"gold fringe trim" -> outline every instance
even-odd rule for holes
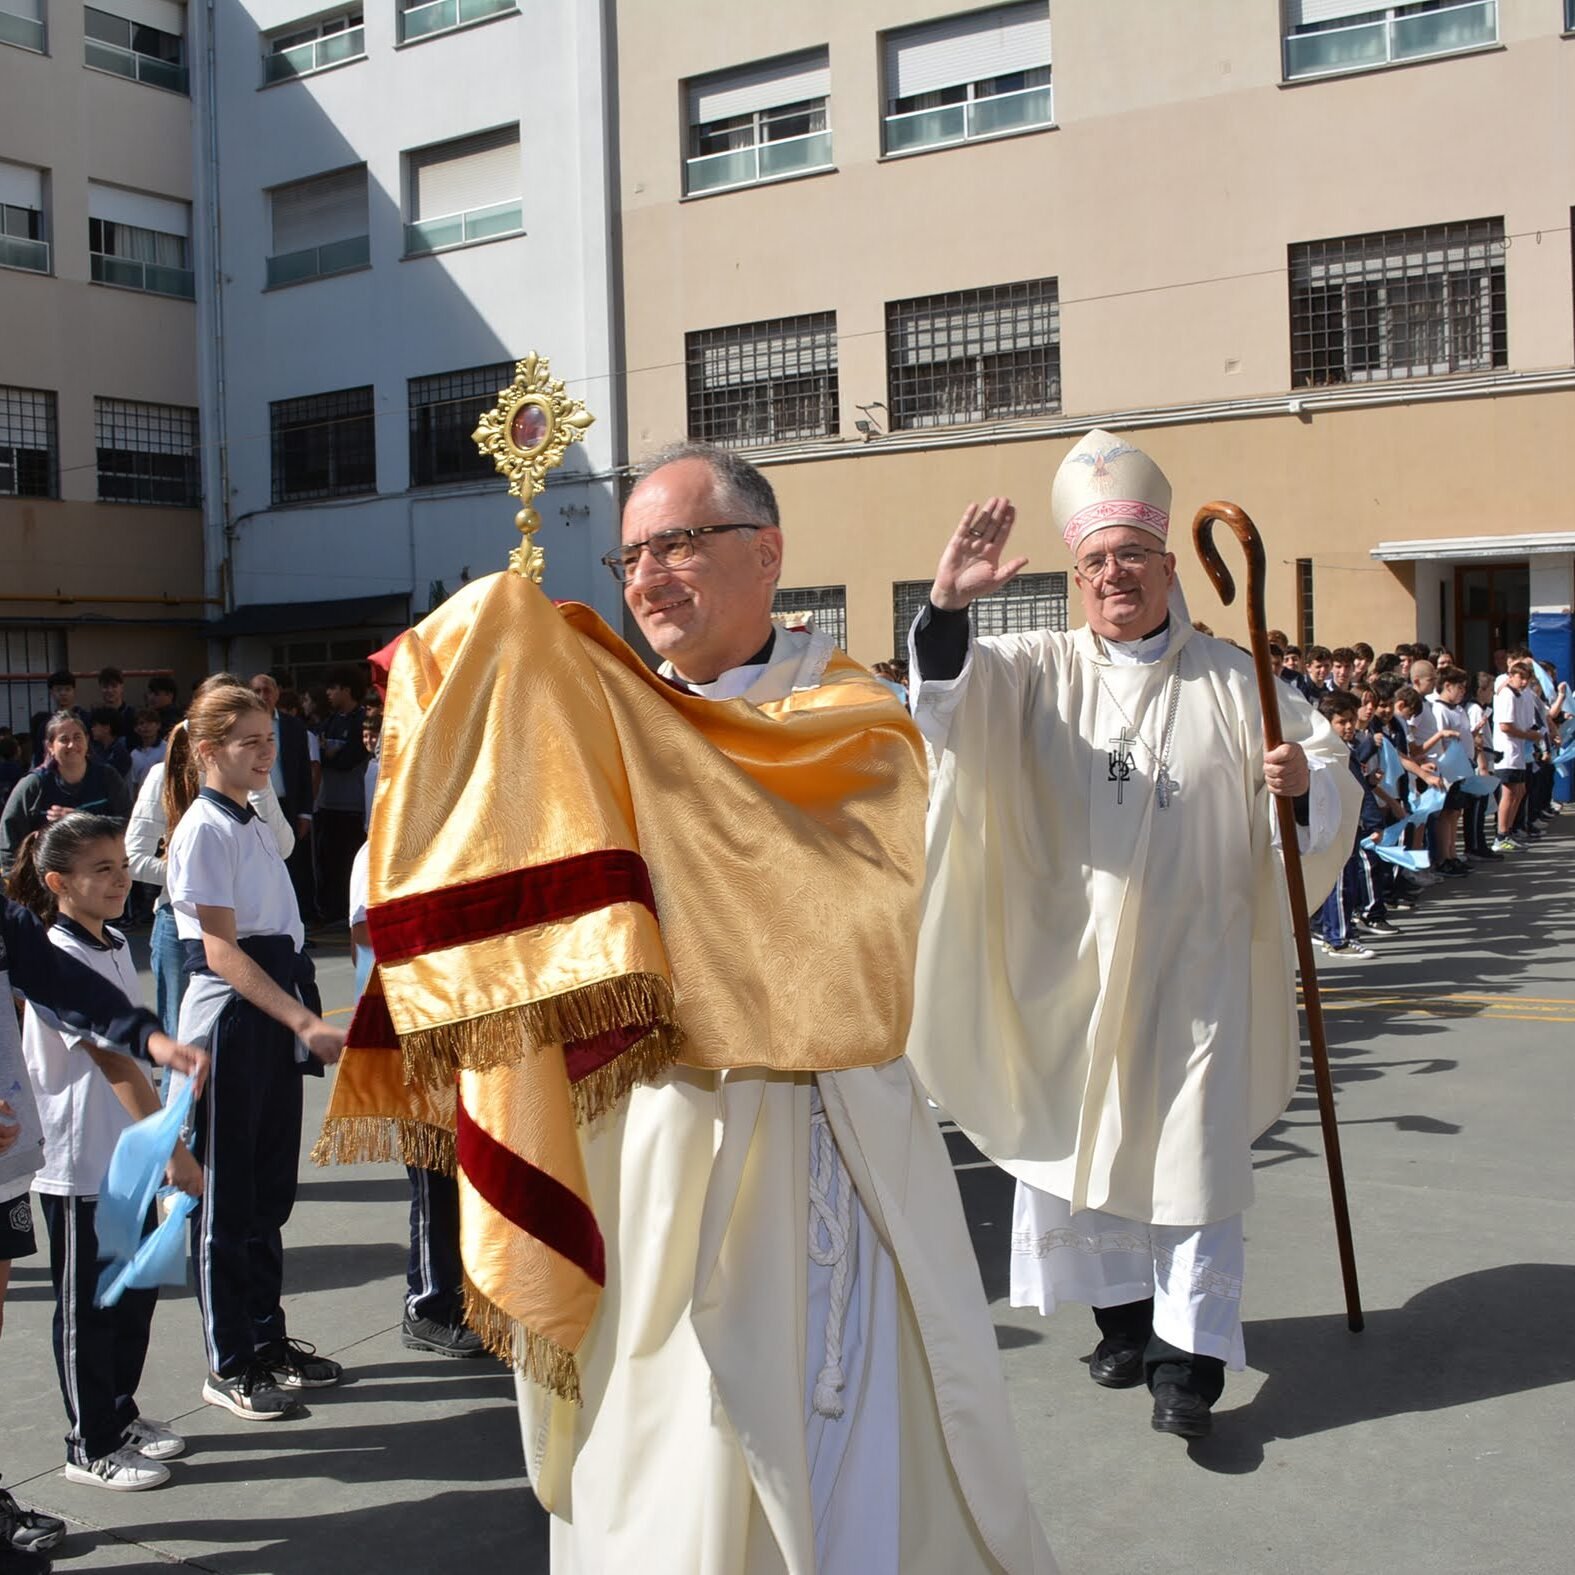
[[[587,1126],[623,1100],[635,1086],[652,1081],[676,1060],[682,1043],[682,1032],[666,1025],[655,1028],[611,1061],[570,1086],[576,1126]]]
[[[650,1022],[677,1036],[673,990],[668,980],[658,974],[632,974],[588,985],[555,997],[399,1036],[405,1082],[433,1087],[450,1085],[461,1070],[488,1071],[514,1064],[545,1045],[560,1045],[586,1039],[628,1024]]]
[[[466,1274],[464,1278],[464,1320],[493,1355],[517,1372],[551,1392],[576,1404],[583,1404],[577,1358],[553,1340],[526,1327],[488,1298]]]
[[[322,1166],[395,1161],[455,1177],[457,1168],[454,1134],[445,1128],[403,1117],[359,1116],[327,1118],[310,1156],[314,1164]]]

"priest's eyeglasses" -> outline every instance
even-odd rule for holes
[[[667,529],[656,532],[644,541],[626,544],[602,556],[601,560],[620,584],[626,582],[635,571],[642,552],[649,550],[656,563],[664,568],[678,567],[691,561],[695,556],[697,539],[703,536],[742,530],[755,530],[761,528],[757,523],[747,522]]]
[[[1078,573],[1086,580],[1097,583],[1104,577],[1113,562],[1122,572],[1137,574],[1143,570],[1149,556],[1165,557],[1165,550],[1131,545],[1127,545],[1110,552],[1088,554],[1077,561],[1076,566]]]

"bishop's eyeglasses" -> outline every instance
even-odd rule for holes
[[[748,522],[665,529],[654,533],[644,541],[626,544],[602,556],[601,560],[618,582],[623,583],[634,573],[642,552],[649,550],[656,563],[664,568],[678,567],[691,561],[695,556],[697,539],[703,536],[742,530],[755,530],[761,528],[756,522]]]
[[[1078,572],[1086,581],[1097,582],[1103,578],[1112,563],[1125,573],[1138,573],[1143,570],[1149,557],[1166,555],[1165,549],[1128,545],[1109,552],[1089,554],[1077,560],[1076,567]]]

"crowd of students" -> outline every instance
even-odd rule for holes
[[[273,1421],[297,1411],[290,1391],[338,1383],[342,1369],[287,1332],[282,1305],[283,1227],[293,1207],[301,1141],[302,1075],[339,1058],[345,1034],[321,1019],[297,892],[285,862],[298,844],[278,798],[279,687],[218,674],[199,685],[183,718],[156,715],[161,758],[147,761],[134,804],[125,773],[109,749],[150,713],[79,712],[64,674],[52,686],[59,708],[33,727],[40,763],[11,786],[0,831],[7,886],[0,946],[0,987],[25,1003],[21,1015],[0,1012],[0,1309],[12,1261],[36,1251],[29,1192],[38,1193],[48,1232],[55,1358],[67,1423],[65,1477],[120,1492],[159,1486],[185,1443],[171,1426],[142,1416],[135,1401],[158,1293],[135,1289],[100,1307],[96,1203],[117,1140],[132,1122],[160,1111],[159,1097],[140,1063],[158,1061],[194,1083],[195,1112],[167,1167],[166,1183],[198,1200],[190,1228],[193,1273],[207,1359],[202,1398],[249,1420]],[[153,947],[159,1015],[131,1006],[142,994],[122,928],[135,878],[156,896]],[[22,1506],[0,1489],[0,1555],[42,1555],[65,1534],[62,1521]],[[359,805],[376,734],[342,697],[324,757],[349,756]],[[350,858],[364,837],[365,809],[355,813]],[[98,751],[101,714],[114,736]],[[349,674],[338,687],[353,698],[359,687]]]
[[[71,674],[54,675],[55,711],[34,721],[35,768],[14,773],[0,824],[0,859],[9,880],[0,953],[0,985],[28,1002],[20,1023],[0,1012],[0,1309],[11,1260],[35,1251],[28,1194],[38,1192],[48,1229],[55,1355],[66,1416],[66,1477],[125,1492],[160,1485],[185,1443],[169,1425],[140,1416],[136,1398],[157,1292],[129,1291],[112,1307],[97,1307],[96,1195],[119,1133],[160,1106],[138,1059],[170,1065],[199,1085],[194,1120],[169,1164],[167,1182],[201,1200],[191,1223],[194,1276],[207,1356],[203,1398],[249,1420],[278,1420],[295,1410],[290,1390],[338,1383],[340,1367],[285,1331],[282,1228],[293,1206],[301,1133],[301,1076],[337,1059],[345,1037],[320,1017],[302,917],[349,916],[364,944],[364,837],[375,773],[380,706],[350,672],[337,674],[307,715],[272,677],[218,675],[199,685],[183,718],[168,682],[152,680],[145,708],[125,705],[123,676],[105,668],[98,708],[80,710]],[[1281,679],[1317,707],[1346,744],[1364,796],[1350,860],[1315,921],[1322,949],[1334,958],[1371,959],[1370,941],[1400,933],[1390,915],[1415,906],[1425,888],[1519,853],[1559,811],[1553,789],[1568,688],[1523,648],[1497,653],[1494,672],[1466,672],[1447,650],[1407,644],[1377,656],[1369,646],[1299,649],[1271,631],[1271,653]],[[459,1308],[456,1227],[432,1230],[455,1209],[421,1201],[447,1179],[412,1170],[412,1264],[404,1343],[457,1356],[481,1351]],[[133,1006],[140,992],[121,929],[135,882],[152,898],[157,1017]],[[44,1551],[65,1533],[60,1520],[23,1508],[0,1489],[0,1548]],[[23,754],[22,740],[0,737],[0,766]],[[417,1240],[439,1240],[450,1264],[417,1253]],[[893,688],[906,685],[904,666],[882,664]],[[220,1040],[245,1051],[209,1061]]]
[[[1457,665],[1451,650],[1406,643],[1379,655],[1366,643],[1332,649],[1314,645],[1303,650],[1271,630],[1271,655],[1282,679],[1318,708],[1351,751],[1350,768],[1363,787],[1363,801],[1353,850],[1340,882],[1316,915],[1315,936],[1326,955],[1366,961],[1377,955],[1370,943],[1400,933],[1390,915],[1416,907],[1423,891],[1436,883],[1468,877],[1475,866],[1514,857],[1541,836],[1546,822],[1561,812],[1553,792],[1569,694],[1550,663],[1536,661],[1524,647],[1495,652],[1494,671],[1469,671]]]

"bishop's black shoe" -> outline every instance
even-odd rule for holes
[[[1154,1386],[1154,1406],[1151,1424],[1155,1431],[1192,1439],[1204,1438],[1212,1432],[1213,1420],[1209,1403],[1196,1393],[1173,1383],[1160,1382]]]
[[[1108,1388],[1124,1388],[1133,1387],[1143,1382],[1145,1375],[1144,1348],[1102,1339],[1089,1363],[1089,1376],[1095,1383]]]

